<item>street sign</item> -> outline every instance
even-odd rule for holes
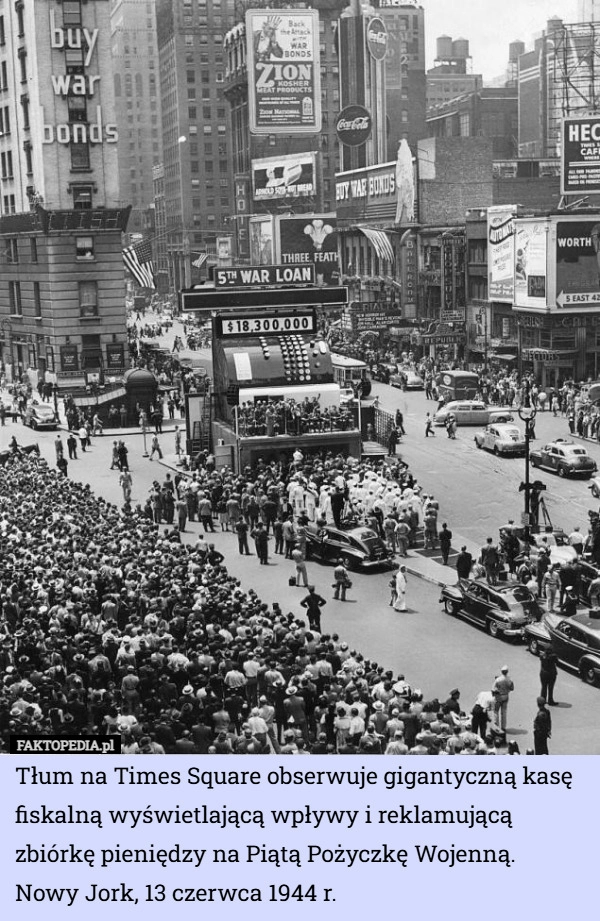
[[[202,288],[181,290],[181,309],[185,312],[206,312],[248,308],[281,307],[294,307],[344,305],[348,303],[348,288],[344,286],[330,286],[326,287],[279,288],[265,289],[230,289]]]
[[[525,527],[530,526],[531,522],[531,516],[529,513],[523,512],[521,514],[521,525]]]
[[[574,306],[579,307],[600,307],[600,292],[568,292],[561,291],[556,298],[557,306],[561,308]]]
[[[313,263],[305,265],[278,265],[218,268],[214,270],[214,281],[216,288],[233,287],[244,288],[260,286],[291,285],[315,285],[315,268]]]

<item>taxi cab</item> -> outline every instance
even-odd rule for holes
[[[488,425],[484,431],[475,434],[474,439],[476,446],[481,449],[485,449],[492,452],[496,455],[524,455],[526,448],[525,437],[515,425],[507,423],[498,423],[492,425]]]
[[[584,447],[569,441],[559,439],[530,452],[530,462],[533,467],[545,469],[557,474],[561,477],[574,476],[581,476],[589,479],[597,470],[597,465]]]

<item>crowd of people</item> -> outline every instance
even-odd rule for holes
[[[183,543],[184,517],[172,525],[125,501],[121,509],[94,495],[90,487],[64,478],[36,456],[14,455],[0,471],[0,665],[4,681],[0,693],[0,730],[3,747],[10,733],[73,734],[120,733],[126,753],[310,753],[421,754],[496,753],[501,743],[493,705],[477,731],[458,702],[458,688],[443,699],[427,698],[404,677],[349,648],[336,633],[321,632],[307,602],[309,621],[245,591],[201,532],[193,543]],[[267,464],[237,476],[230,471],[200,471],[184,486],[197,492],[196,512],[208,534],[220,518],[223,529],[252,521],[251,497],[281,495],[292,530],[281,552],[301,544],[300,488],[309,481],[339,489],[343,481],[362,493],[367,506],[380,495],[401,497],[411,486],[400,462],[377,468],[362,464],[353,469],[339,456],[295,461],[288,470]],[[230,490],[226,511],[201,504],[203,498]],[[167,491],[189,512],[174,479]]]
[[[344,406],[321,407],[317,397],[297,401],[293,399],[257,401],[250,403],[243,403],[236,409],[238,434],[243,437],[275,437],[279,435],[300,435],[311,433],[338,431],[345,431],[357,427],[352,412]]]

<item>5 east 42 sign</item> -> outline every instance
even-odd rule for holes
[[[318,134],[321,130],[320,62],[318,12],[314,10],[254,10],[246,11],[246,21],[250,130],[252,134]]]

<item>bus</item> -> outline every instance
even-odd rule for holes
[[[332,352],[331,357],[334,380],[340,387],[342,391],[352,389],[355,393],[362,397],[368,396],[371,391],[371,375],[368,366],[364,361],[336,353]]]
[[[446,370],[439,373],[436,378],[436,384],[440,398],[443,398],[445,402],[456,400],[473,400],[479,392],[479,376],[477,373],[460,370]]]

